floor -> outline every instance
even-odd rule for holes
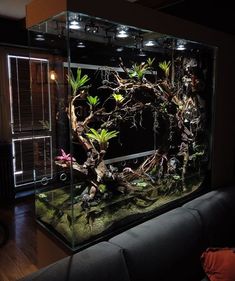
[[[30,198],[17,203],[15,206],[7,207],[0,207],[0,220],[9,226],[9,239],[5,245],[0,248],[0,281],[15,281],[57,260],[69,255],[69,253],[58,241],[54,240],[35,222],[34,209],[34,200]]]

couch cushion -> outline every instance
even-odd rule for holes
[[[200,219],[197,213],[193,214],[183,208],[178,208],[141,224],[110,239],[110,242],[124,249],[124,254],[128,268],[131,281],[153,281],[157,280],[166,281],[179,280],[184,281],[202,280],[203,274],[200,264],[201,240],[201,228]]]
[[[230,186],[232,187],[221,188],[217,190],[216,197],[224,203],[229,210],[230,214],[234,219],[235,215],[235,203],[234,205],[235,199],[235,186]]]
[[[129,281],[128,273],[122,251],[120,248],[107,242],[101,242],[78,253],[70,257],[61,260],[26,277],[21,281],[40,281],[95,281]]]
[[[210,192],[195,199],[185,204],[183,207],[189,210],[193,211],[193,215],[197,211],[202,221],[203,228],[204,244],[204,248],[211,247],[231,246],[235,246],[235,203],[235,188],[225,188]]]

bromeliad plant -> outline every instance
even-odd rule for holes
[[[60,149],[61,153],[61,155],[57,156],[55,159],[58,161],[63,164],[70,165],[72,161],[73,162],[76,162],[76,159],[69,154],[66,154],[64,150],[62,149]]]
[[[163,71],[165,75],[165,78],[168,78],[169,76],[170,69],[171,63],[170,61],[167,62],[165,61],[162,62],[161,63],[160,61],[159,66]]]
[[[77,70],[77,74],[76,79],[74,76],[71,70],[70,74],[67,76],[68,82],[72,88],[73,92],[73,96],[75,96],[77,93],[79,89],[80,89],[90,80],[88,76],[86,75],[81,76],[81,70],[79,67]]]
[[[139,81],[142,81],[147,71],[151,69],[154,61],[155,61],[155,58],[151,59],[152,58],[148,58],[146,62],[142,62],[141,64],[135,64],[133,65],[131,70],[129,70],[129,77],[131,78],[135,78]]]
[[[155,58],[151,59],[152,58],[148,58],[146,64],[148,64],[149,67],[152,67],[155,60]]]
[[[124,99],[123,95],[115,93],[112,94],[112,95],[115,100],[117,104],[121,104],[124,100]]]
[[[129,77],[132,78],[137,78],[137,80],[141,81],[143,78],[147,70],[147,66],[144,64],[134,64],[132,68],[129,72]]]
[[[89,105],[91,110],[92,110],[100,103],[99,100],[98,96],[93,96],[95,97],[91,96],[89,96],[87,97],[88,103]]]
[[[106,152],[108,145],[108,141],[113,138],[117,137],[117,136],[119,132],[117,131],[107,131],[106,129],[102,129],[100,132],[94,129],[95,128],[90,128],[90,133],[86,133],[86,134],[91,141],[95,141],[99,144],[100,150],[100,151],[105,150]]]

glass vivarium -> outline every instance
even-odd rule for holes
[[[31,46],[41,47],[49,62],[48,77],[45,82],[50,86],[51,107],[49,120],[34,120],[35,125],[44,123],[51,135],[52,156],[53,170],[50,178],[40,176],[43,163],[35,163],[36,193],[36,212],[38,221],[52,231],[73,248],[78,247],[90,241],[111,233],[121,227],[126,226],[156,212],[160,206],[190,194],[202,186],[209,173],[211,113],[211,105],[213,90],[213,75],[214,49],[204,45],[145,30],[119,24],[81,14],[63,13],[33,28],[30,32]],[[35,68],[31,75],[39,75]],[[32,97],[36,96],[37,86],[33,92]],[[37,80],[35,76],[32,81]]]

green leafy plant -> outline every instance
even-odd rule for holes
[[[103,193],[107,190],[107,186],[104,184],[100,184],[99,183],[98,188],[101,193]]]
[[[148,66],[151,67],[152,67],[153,63],[155,60],[155,58],[151,59],[152,58],[148,58],[147,61]]]
[[[89,96],[87,97],[88,103],[90,106],[90,107],[94,107],[99,104],[99,100],[98,96],[96,96],[92,97],[94,96]]]
[[[177,175],[173,175],[173,179],[176,181],[182,180],[181,179],[181,177],[180,176],[176,174]]]
[[[76,95],[79,88],[83,87],[90,79],[87,75],[85,75],[81,76],[81,70],[79,67],[77,70],[77,74],[76,79],[71,71],[67,77],[68,81],[68,82],[72,88],[73,90],[73,95]]]
[[[166,78],[168,78],[170,69],[171,62],[169,60],[168,62],[164,61],[159,63],[159,67],[163,70],[164,73]]]
[[[129,77],[132,78],[137,78],[138,80],[142,80],[148,68],[148,64],[144,63],[140,63],[142,64],[135,64],[133,65],[131,70],[129,72]]]
[[[129,70],[129,77],[132,78],[138,78],[136,79],[141,80],[143,79],[145,74],[146,74],[147,70],[151,68],[153,63],[155,60],[155,58],[151,59],[152,58],[148,58],[146,62],[142,62],[141,64],[135,64],[133,65],[131,70]]]
[[[159,111],[164,114],[164,113],[168,113],[167,108],[168,103],[167,102],[164,102],[159,104],[160,106],[160,110]]]
[[[117,103],[122,103],[124,99],[123,95],[115,93],[112,94],[112,95],[116,102]]]
[[[94,140],[98,142],[101,150],[106,150],[108,145],[108,141],[112,138],[117,137],[118,131],[110,131],[110,132],[105,129],[102,129],[101,132],[99,132],[96,130],[92,128],[90,128],[90,133],[88,133],[86,134],[90,140]]]

